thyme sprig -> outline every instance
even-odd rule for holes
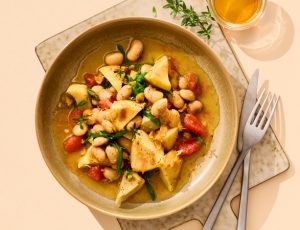
[[[183,26],[196,27],[200,26],[200,30],[197,33],[202,36],[208,38],[206,39],[210,39],[212,26],[211,22],[215,20],[211,14],[209,7],[207,5],[207,11],[204,11],[199,14],[196,12],[192,6],[187,7],[184,1],[182,0],[166,0],[167,4],[163,6],[163,8],[172,10],[170,14],[174,17],[179,16],[181,17],[181,25]]]

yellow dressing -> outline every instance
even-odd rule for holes
[[[183,50],[172,45],[163,43],[157,40],[146,38],[141,38],[144,44],[144,51],[139,63],[153,63],[155,59],[159,58],[163,55],[172,56],[178,64],[178,72],[182,75],[190,71],[195,73],[199,77],[199,81],[202,87],[203,91],[199,99],[203,104],[203,110],[200,115],[201,119],[207,123],[208,135],[206,139],[206,144],[199,152],[183,158],[182,170],[181,170],[177,185],[173,192],[169,192],[158,175],[158,171],[150,178],[150,182],[154,188],[157,196],[156,201],[163,200],[168,198],[180,190],[189,179],[190,175],[194,168],[196,160],[208,151],[212,138],[213,132],[219,121],[219,106],[218,97],[210,79],[197,63],[192,55],[188,54]],[[57,108],[53,122],[53,132],[55,137],[55,141],[63,159],[68,168],[79,177],[82,182],[91,189],[104,196],[114,200],[118,191],[120,181],[110,183],[104,180],[99,182],[95,181],[88,176],[85,170],[77,169],[78,159],[81,157],[80,152],[68,154],[63,150],[63,141],[72,131],[68,124],[68,114],[71,109],[65,109]],[[99,50],[95,50],[86,57],[81,63],[73,81],[83,82],[82,74],[86,72],[94,72],[99,66],[103,65],[103,54]],[[144,185],[140,190],[128,199],[129,202],[152,202]],[[125,48],[128,41],[121,42]],[[111,51],[114,47],[108,47]],[[64,132],[69,129],[69,133]]]

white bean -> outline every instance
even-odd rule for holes
[[[83,136],[88,130],[88,126],[84,123],[80,124],[82,125],[78,124],[77,124],[74,126],[72,131],[75,136]],[[83,127],[80,127],[81,126]]]
[[[193,92],[193,91],[187,89],[183,89],[179,91],[181,97],[186,100],[189,101],[193,101],[195,100],[195,96]]]
[[[114,132],[114,128],[112,123],[111,122],[107,120],[103,120],[101,124],[104,130],[105,131],[109,133],[113,133]]]
[[[124,58],[122,53],[118,51],[113,51],[115,52],[111,52],[107,54],[106,54],[104,58],[105,64],[110,65],[121,65],[123,61]]]
[[[128,85],[124,85],[126,86],[123,86],[120,90],[117,95],[117,99],[118,101],[121,100],[125,100],[130,96],[132,92],[132,88]]]
[[[171,110],[170,111],[170,118],[168,124],[170,128],[173,128],[178,127],[180,131],[182,127],[180,117],[180,115],[178,111],[174,109],[173,109]]]
[[[135,39],[130,42],[129,47],[127,50],[127,59],[130,61],[135,61],[139,59],[143,51],[143,43],[139,40]]]
[[[95,124],[91,130],[93,132],[95,132],[104,131],[104,127],[103,129],[102,125],[99,124]]]
[[[104,137],[97,137],[93,140],[92,145],[97,147],[105,144],[109,141],[109,139]]]
[[[99,112],[95,114],[95,118],[98,123],[102,123],[103,120],[107,118],[107,111],[99,111]]]
[[[151,109],[151,112],[153,116],[158,117],[162,116],[166,111],[168,107],[168,102],[166,98],[163,98],[159,100],[154,103]]]
[[[178,91],[173,91],[172,95],[169,95],[168,100],[169,98],[169,101],[173,104],[175,108],[180,109],[184,106],[184,101],[181,97]]]
[[[105,152],[109,160],[112,164],[116,164],[117,160],[118,152],[116,148],[112,146],[108,145],[105,150]]]
[[[194,101],[188,104],[188,112],[192,114],[194,114],[202,110],[203,105],[202,104],[200,101],[196,100],[197,101]]]
[[[160,99],[164,98],[163,97],[163,93],[157,90],[150,86],[149,86],[145,88],[144,93],[145,96],[148,101],[153,104],[154,103]]]
[[[106,162],[106,156],[105,152],[102,148],[98,147],[92,147],[91,152],[92,150],[92,153],[97,160],[101,163]]]
[[[188,82],[186,78],[184,77],[180,77],[179,80],[179,88],[182,89],[187,89],[188,87]]]
[[[103,90],[105,89],[103,87],[99,85],[96,85],[91,88],[93,92],[94,91],[97,95],[98,94]]]
[[[105,178],[106,178],[110,181],[114,181],[118,179],[120,175],[117,175],[116,170],[113,169],[108,167],[105,167],[103,170],[103,174]]]
[[[111,98],[113,96],[113,92],[112,92],[108,89],[104,89],[102,90],[98,93],[98,95],[100,100]]]

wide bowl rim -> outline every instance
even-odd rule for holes
[[[190,31],[180,26],[165,20],[148,17],[143,17],[132,16],[108,20],[98,24],[83,32],[67,43],[64,47],[58,54],[53,61],[46,72],[37,97],[35,112],[35,129],[39,147],[43,158],[47,166],[54,177],[65,190],[72,196],[86,206],[93,209],[101,212],[105,214],[123,219],[140,220],[160,218],[161,217],[170,215],[179,211],[192,204],[205,194],[216,182],[224,171],[234,150],[237,136],[238,126],[238,113],[236,101],[237,101],[236,94],[230,79],[230,77],[225,67],[215,52],[203,41],[196,35]],[[90,202],[82,196],[73,191],[73,189],[58,176],[59,172],[47,159],[46,155],[47,155],[46,151],[43,151],[41,136],[39,130],[39,111],[41,106],[40,97],[44,84],[55,67],[56,62],[64,53],[67,48],[74,42],[104,26],[105,26],[123,21],[145,21],[153,23],[160,23],[166,26],[175,28],[179,31],[194,39],[202,45],[217,64],[223,74],[224,80],[226,80],[230,89],[231,96],[234,101],[232,115],[235,121],[232,128],[234,135],[231,140],[230,146],[228,146],[229,153],[225,159],[223,164],[216,176],[211,180],[206,188],[201,191],[197,196],[191,197],[189,201],[180,206],[174,207],[163,213],[158,212],[154,212],[150,215],[142,216],[135,216],[131,213],[127,213],[120,211],[108,211]]]

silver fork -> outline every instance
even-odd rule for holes
[[[246,156],[244,160],[243,176],[242,181],[241,193],[239,209],[238,221],[237,230],[245,230],[246,228],[247,216],[248,196],[250,167],[250,149],[249,152]],[[262,114],[262,110],[265,106],[270,94],[271,93],[268,93],[263,102],[261,106],[261,108],[258,114],[257,113],[257,118],[254,122],[258,123],[258,119]],[[271,101],[273,100],[274,96],[273,94],[273,97]]]
[[[245,157],[251,148],[255,145],[262,139],[266,132],[269,126],[275,112],[276,107],[280,98],[279,95],[275,101],[274,95],[268,105],[266,109],[265,113],[263,113],[263,107],[262,105],[257,114],[255,114],[263,97],[265,91],[263,91],[257,101],[247,121],[244,129],[243,138],[244,143],[243,144],[243,149],[235,163],[235,164],[230,173],[208,217],[203,227],[203,230],[211,230],[215,222],[224,202],[233,182],[236,175]],[[269,118],[266,116],[269,111],[271,111]],[[275,102],[272,108],[272,106],[274,99]]]

